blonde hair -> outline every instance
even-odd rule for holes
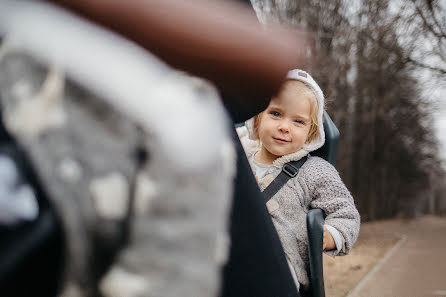
[[[314,139],[317,137],[319,129],[318,116],[319,112],[319,108],[324,108],[319,106],[316,94],[312,87],[305,83],[298,80],[290,79],[285,81],[279,91],[279,94],[289,88],[290,83],[297,83],[304,88],[303,89],[304,93],[303,94],[309,100],[310,106],[310,116],[311,124],[306,143],[310,143]],[[255,116],[254,119],[253,129],[254,135],[257,140],[259,139],[258,130],[263,114],[263,112],[261,112]]]

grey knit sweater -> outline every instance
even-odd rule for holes
[[[309,261],[308,252],[308,240],[306,228],[306,215],[311,208],[322,208],[327,215],[325,223],[337,229],[344,238],[346,247],[337,255],[344,255],[349,252],[358,237],[360,225],[360,217],[350,193],[342,181],[337,171],[330,163],[319,157],[309,156],[296,177],[291,179],[268,201],[267,206],[278,233],[286,255],[295,271],[298,282],[305,287],[309,285],[308,270]],[[276,176],[280,173],[282,165],[292,159],[300,159],[299,154],[293,154],[279,158],[269,169],[267,173],[259,182],[262,192]],[[260,149],[255,146],[248,140],[242,138],[242,143],[249,158]]]

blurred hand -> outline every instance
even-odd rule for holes
[[[336,244],[332,236],[326,227],[324,225],[323,240],[323,250],[332,250],[336,248]]]
[[[271,96],[277,92],[288,70],[295,68],[305,69],[310,60],[307,54],[310,43],[307,34],[275,24],[269,24],[267,31],[261,25],[252,9],[234,1],[220,1],[198,0],[188,1],[166,0],[133,0],[119,1],[97,0],[47,0],[69,9],[119,33],[137,43],[176,68],[211,80],[222,90],[231,94],[240,95],[241,100],[255,106],[262,102],[262,108],[266,107]]]

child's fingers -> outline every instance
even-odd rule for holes
[[[327,244],[328,238],[327,240],[327,235],[328,231],[326,227],[324,225],[323,230],[324,230],[323,233],[323,250],[325,250]]]
[[[331,250],[336,248],[336,243],[335,243],[334,239],[331,234],[325,226],[324,225],[323,240],[323,250]]]

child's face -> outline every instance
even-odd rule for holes
[[[307,140],[311,125],[311,107],[309,95],[303,84],[296,81],[289,81],[276,97],[273,98],[267,108],[263,113],[259,123],[258,134],[259,138],[262,143],[262,148],[260,152],[259,161],[270,164],[278,157],[299,151]]]

